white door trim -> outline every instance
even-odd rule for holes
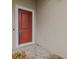
[[[16,5],[15,10],[15,38],[16,42],[15,40],[16,44],[16,48],[29,45],[32,44],[36,43],[35,42],[35,23],[34,19],[35,21],[34,14],[34,10],[27,8],[22,6]],[[18,36],[18,10],[19,8],[25,10],[33,12],[32,13],[32,42],[26,43],[19,45]]]

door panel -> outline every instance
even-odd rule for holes
[[[18,20],[18,30],[19,34],[18,32],[19,36],[19,44],[30,42],[32,42],[32,12],[31,12],[24,10],[18,9],[18,15],[19,13]]]

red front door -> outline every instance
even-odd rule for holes
[[[18,28],[19,40],[19,44],[25,43],[32,42],[32,12],[20,9],[18,9],[18,16],[19,14],[18,19]]]

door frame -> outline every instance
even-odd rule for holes
[[[34,11],[35,10],[31,9],[18,5],[16,5],[15,10],[15,36],[16,48],[26,46],[32,44],[36,43],[35,42],[35,24],[34,21],[35,23],[34,19],[35,21],[34,15]],[[24,43],[19,45],[19,40],[18,36],[19,38],[18,31],[18,10],[19,8],[24,10],[32,12],[32,42],[26,43]]]

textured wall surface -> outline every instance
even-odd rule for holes
[[[66,47],[67,43],[66,40],[67,42],[67,35],[66,37],[67,33],[67,19],[66,12],[67,14],[66,9],[67,7],[66,6],[67,2],[66,4],[66,0],[37,0],[37,18],[36,22],[37,26],[37,30],[36,34],[37,32],[36,37],[37,37],[36,40],[39,44],[45,47],[51,51],[51,52],[62,56],[66,59],[67,56],[66,55],[67,45]]]

